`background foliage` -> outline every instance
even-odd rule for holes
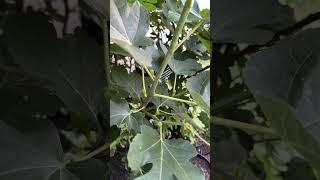
[[[208,9],[200,10],[196,3],[191,6],[190,14],[186,16],[181,15],[186,1],[153,1],[149,0],[129,1],[111,1],[111,10],[101,1],[46,1],[20,1],[0,1],[0,94],[1,98],[0,125],[1,148],[0,177],[4,179],[104,179],[109,175],[114,179],[160,179],[201,179],[208,178],[210,157],[208,147],[209,134],[211,130],[214,168],[210,175],[217,179],[319,179],[319,137],[318,133],[319,101],[318,95],[319,41],[319,3],[315,1],[282,0],[240,1],[229,0],[213,2],[215,9],[211,28]],[[106,173],[107,161],[112,163],[111,174]],[[158,75],[162,81],[155,87],[153,79]],[[110,55],[106,50],[109,42],[108,29],[111,35]],[[183,34],[180,38],[174,35],[181,26]],[[213,92],[212,103],[209,109],[209,89]],[[214,62],[209,77],[211,50]],[[177,25],[182,16],[186,19],[184,26]],[[167,67],[160,66],[164,59],[170,60]],[[182,44],[170,47],[175,38]],[[209,110],[214,128],[209,128]],[[112,108],[109,115],[106,108],[109,103]],[[109,12],[114,15],[107,22]],[[210,43],[210,29],[214,38]],[[110,57],[112,64],[104,61]],[[110,103],[105,97],[111,98]]]
[[[302,179],[318,179],[319,156],[317,152],[319,144],[318,127],[318,84],[317,77],[319,61],[319,24],[320,15],[318,11],[319,7],[319,1],[300,1],[296,0],[288,1],[253,1],[249,0],[241,1],[226,0],[228,1],[215,1],[212,24],[213,32],[213,79],[213,104],[211,104],[212,121],[216,126],[210,130],[214,141],[214,154],[213,159],[215,166],[211,174],[217,179]]]
[[[0,92],[1,101],[0,122],[1,148],[0,179],[60,179],[84,180],[89,179],[161,179],[209,179],[209,116],[210,88],[209,67],[210,61],[209,9],[200,10],[197,3],[192,1],[128,1],[124,0],[110,1],[110,8],[102,0],[38,1],[1,1],[0,71],[1,75]],[[108,162],[113,166],[108,173],[107,168]],[[110,104],[110,115],[108,110]]]

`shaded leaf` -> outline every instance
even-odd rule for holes
[[[60,40],[56,38],[56,34],[52,25],[48,23],[48,18],[38,13],[32,13],[25,15],[17,15],[9,17],[5,29],[5,33],[7,43],[15,63],[19,64],[24,71],[38,79],[42,79],[48,81],[46,88],[50,89],[55,94],[73,111],[82,115],[82,116],[97,122],[97,117],[99,113],[105,115],[106,108],[104,94],[105,78],[104,70],[100,67],[104,67],[103,52],[102,47],[99,47],[97,43],[92,40],[83,32],[76,32],[75,35],[64,40]]]
[[[107,1],[103,0],[84,0],[92,9],[99,13],[99,15],[103,15],[103,16],[107,17],[107,16],[109,12]]]
[[[247,84],[257,100],[266,116],[269,120],[271,125],[281,137],[299,151],[311,164],[320,174],[320,159],[318,155],[320,152],[319,116],[320,94],[318,93],[320,89],[318,78],[320,75],[320,67],[319,58],[320,42],[319,29],[309,29],[287,40],[282,41],[270,48],[253,55],[251,60],[247,65],[245,75]]]
[[[178,22],[184,5],[186,1],[187,0],[167,0],[163,5],[163,12],[166,17],[169,21],[176,22]],[[187,18],[186,22],[194,22],[198,21],[202,18],[200,14],[200,9],[197,0],[195,0],[193,5]]]
[[[186,86],[195,102],[201,107],[202,107],[205,112],[209,115],[210,115],[210,73],[209,71],[205,71],[187,80],[187,82]]]
[[[198,36],[191,36],[190,39],[185,42],[185,45],[187,49],[193,52],[193,53],[197,55],[197,57],[204,60],[208,60],[210,58],[207,53],[208,53],[208,50],[204,44],[196,42],[200,39]]]
[[[112,82],[113,82],[116,88],[118,88],[117,87],[126,92],[134,99],[138,101],[142,98],[142,91],[143,87],[142,82],[142,76],[139,74],[135,72],[128,74],[127,70],[124,67],[118,66],[112,68],[111,73]]]
[[[288,171],[284,173],[284,179],[287,180],[296,180],[305,179],[316,180],[316,179],[313,173],[312,169],[308,164],[308,163],[303,160],[298,158],[295,158],[291,160],[288,166]]]
[[[105,180],[106,168],[103,162],[99,160],[93,159],[88,159],[90,160],[80,162],[72,163],[68,165],[67,166],[68,170],[74,174],[78,177],[79,177],[79,180]]]
[[[117,125],[119,125],[123,123],[127,123],[129,128],[135,130],[135,132],[140,132],[140,127],[143,123],[144,125],[144,114],[140,112],[134,113],[133,113],[130,111],[128,103],[124,100],[118,99],[120,100],[111,100],[110,103],[110,126]]]
[[[180,75],[192,75],[196,73],[197,71],[201,70],[201,65],[194,59],[186,59],[182,61],[183,60],[177,60],[172,57],[169,61],[168,65],[169,65],[172,70],[173,70],[175,74]],[[160,48],[161,47],[164,54],[166,54],[168,50],[167,49],[163,44],[160,44]]]
[[[35,117],[44,117],[52,115],[57,112],[58,109],[63,106],[59,99],[48,91],[48,90],[41,87],[41,83],[29,79],[25,77],[18,76],[12,75],[6,78],[8,82],[0,89],[0,98],[2,103],[0,105],[0,119],[3,120],[12,125],[14,124],[17,128],[22,129],[33,125],[28,122]],[[15,120],[19,119],[19,121]]]
[[[229,178],[235,176],[235,174],[240,165],[247,157],[246,150],[239,144],[230,139],[231,140],[223,140],[216,143],[215,144],[214,154],[213,161],[215,165],[215,168],[213,169],[213,173],[214,177],[217,170],[218,174],[216,175],[225,176],[229,176]]]
[[[65,166],[66,165],[63,161],[63,153],[60,142],[58,133],[54,126],[48,121],[42,120],[34,124],[33,130],[29,130],[23,133],[18,132],[13,128],[8,126],[2,121],[0,121],[0,143],[3,145],[0,149],[1,156],[0,167],[0,179],[21,180],[21,179],[28,180],[77,180],[82,179],[71,173]],[[100,179],[102,180],[104,174],[100,174]],[[96,164],[93,169],[97,168]]]
[[[84,135],[84,134],[73,131],[71,131],[61,130],[61,134],[69,141],[73,144],[71,145],[77,146],[75,147],[83,149],[86,148],[90,148],[91,146],[89,139]]]
[[[128,163],[130,168],[134,171],[139,171],[143,166],[147,164],[152,163],[152,167],[150,171],[143,175],[135,179],[138,180],[148,180],[152,179],[167,180],[173,180],[175,175],[177,180],[193,180],[195,179],[200,180],[204,180],[204,176],[200,170],[190,162],[190,159],[197,154],[196,149],[188,141],[180,139],[174,139],[170,140],[164,139],[160,137],[157,131],[151,128],[146,126],[142,126],[141,134],[136,135],[131,144],[128,154]]]
[[[151,102],[158,108],[165,105],[173,107],[177,105],[176,104],[175,102],[168,99],[163,98],[159,97],[152,97]],[[168,86],[167,85],[163,83],[159,83],[156,90],[157,93],[163,95],[169,96],[168,90]]]
[[[214,19],[212,20],[214,29],[213,32],[214,41],[218,42],[243,43],[251,43],[249,44],[263,43],[271,39],[275,32],[284,28],[294,23],[293,10],[286,6],[281,5],[277,0],[260,0],[262,1],[248,0],[241,1],[233,0],[225,0],[221,1],[217,0],[213,3],[215,4]]]
[[[170,68],[178,75],[192,75],[196,73],[197,71],[201,70],[201,65],[194,59],[187,59],[183,61],[178,60],[174,59],[171,59],[168,64],[169,64]]]

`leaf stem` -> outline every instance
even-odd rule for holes
[[[118,138],[114,140],[111,144],[109,143],[108,142],[103,145],[97,149],[86,155],[85,156],[78,159],[75,159],[74,162],[86,161],[86,160],[90,159],[103,152],[107,150],[108,148],[111,149],[117,146],[118,145],[122,138],[122,136],[118,136],[120,137],[116,137]]]
[[[154,76],[144,64],[143,67],[143,68],[152,80],[156,79],[155,78]]]
[[[175,48],[178,42],[179,38],[179,37],[182,33],[186,20],[194,1],[192,0],[187,0],[181,14],[179,21],[177,25],[176,31],[174,32],[172,40],[168,51],[164,58],[160,67],[157,73],[154,81],[152,85],[152,88],[150,92],[151,93],[151,97],[154,95],[160,79],[169,61],[173,55],[175,51]]]
[[[210,147],[210,143],[203,138],[196,132],[194,134],[202,141],[207,145]]]
[[[154,96],[163,98],[175,101],[187,103],[189,104],[196,105],[196,103],[195,102],[182,99],[177,98],[164,95],[158,94],[155,93]]]
[[[241,57],[242,56],[251,54],[256,52],[259,51],[260,48],[272,46],[274,43],[280,40],[282,36],[288,36],[294,33],[308,25],[320,19],[320,12],[316,12],[316,13],[311,14],[306,17],[305,18],[290,26],[275,33],[272,39],[267,42],[263,44],[257,45],[250,45],[245,48],[237,54],[237,57]]]
[[[171,113],[164,111],[160,109],[159,108],[159,112],[169,115],[173,115],[175,114]]]
[[[211,118],[211,122],[216,125],[226,126],[226,127],[242,129],[243,130],[247,130],[254,131],[259,133],[272,135],[277,136],[278,136],[274,130],[270,128],[264,127],[259,125],[255,125],[241,122],[233,120],[226,119],[218,117],[212,116]]]
[[[174,95],[174,97],[178,97],[184,95],[188,92],[187,90],[183,90],[177,94]]]
[[[217,101],[211,105],[211,109],[213,112],[214,113],[218,112],[219,110],[225,107],[232,106],[238,103],[248,99],[252,97],[252,95],[249,91],[245,91],[240,93],[239,93],[223,99]]]
[[[145,81],[144,68],[142,68],[142,81],[143,89],[143,93],[144,97],[147,97],[146,86],[145,85]]]
[[[193,33],[205,22],[205,19],[201,19],[203,20],[200,20],[192,30],[178,43],[174,50],[175,51],[187,40],[188,40]]]
[[[198,132],[194,129],[192,125],[188,123],[187,125],[186,123],[186,127],[196,136],[206,144],[209,146],[210,146],[210,143],[205,140],[205,139],[200,136]]]
[[[104,145],[88,154],[85,156],[78,159],[73,160],[76,162],[84,161],[90,159],[99,154],[102,152],[106,151],[109,147],[110,144],[109,143],[105,143]]]
[[[173,97],[176,93],[176,86],[177,78],[177,74],[175,74],[174,79],[173,89],[172,93]]]

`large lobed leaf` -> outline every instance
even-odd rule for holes
[[[131,144],[128,154],[128,163],[130,168],[134,171],[138,172],[143,166],[147,164],[152,163],[152,167],[150,171],[139,177],[135,179],[140,180],[151,180],[155,179],[160,180],[193,180],[195,179],[200,180],[204,180],[204,176],[202,172],[195,166],[189,160],[197,154],[195,147],[185,140],[179,139],[174,139],[170,140],[164,139],[160,137],[157,131],[151,128],[146,126],[142,126],[141,134],[136,135]]]
[[[66,164],[63,160],[63,153],[58,133],[54,126],[48,121],[43,120],[37,122],[32,129],[23,133],[17,131],[13,128],[8,126],[2,121],[0,121],[0,141],[1,145],[0,152],[1,156],[0,167],[0,179],[9,180],[54,180],[85,180],[89,179],[84,177],[75,170],[81,167],[82,171],[93,173],[96,173],[97,180],[104,180],[104,165],[95,160],[83,161],[79,167],[79,163],[73,163],[68,165],[74,173],[71,173],[66,166]]]
[[[106,108],[105,103],[105,99],[103,93],[105,85],[105,80],[104,68],[103,52],[102,47],[92,40],[83,32],[76,32],[74,36],[61,40],[56,38],[56,34],[52,25],[48,23],[48,18],[38,13],[32,13],[25,15],[20,15],[10,16],[5,27],[5,37],[11,54],[12,54],[14,62],[20,66],[22,70],[38,79],[42,79],[47,81],[46,87],[61,99],[68,108],[75,112],[80,114],[84,117],[96,121],[99,113],[105,115]]]
[[[6,76],[2,76],[5,80],[0,89],[0,97],[1,101],[0,106],[0,119],[13,124],[19,125],[19,127],[28,126],[32,126],[29,122],[35,116],[45,116],[54,114],[63,105],[56,96],[52,95],[48,90],[42,87],[40,82],[29,79],[25,76],[15,73],[11,73]],[[21,121],[16,121],[17,118]]]
[[[320,105],[320,84],[318,79],[320,75],[320,29],[310,29],[286,40],[281,41],[271,48],[264,50],[253,55],[246,68],[245,73],[245,77],[247,84],[256,98],[270,122],[272,127],[287,141],[291,144],[309,161],[316,170],[320,173],[320,159],[318,154],[320,153],[320,113],[319,109]]]
[[[149,28],[149,15],[147,10],[143,7],[142,7],[138,1],[134,2],[130,7],[126,0],[116,0],[118,1],[110,0],[110,9],[112,16],[110,16],[110,35],[111,41],[117,44],[131,55],[140,65],[149,67],[151,66],[152,58],[149,54],[142,49],[139,48],[139,46],[147,46],[153,44],[152,40],[145,36]]]

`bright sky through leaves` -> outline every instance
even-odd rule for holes
[[[210,9],[210,0],[197,0],[199,5],[200,9],[207,9],[205,8]]]

